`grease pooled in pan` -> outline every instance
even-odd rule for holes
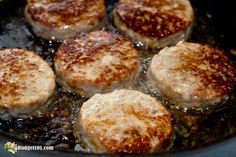
[[[0,119],[0,133],[35,143],[45,145],[53,145],[57,149],[72,151],[77,144],[77,148],[82,149],[83,145],[75,137],[73,127],[77,113],[81,105],[86,99],[77,95],[64,91],[58,84],[54,95],[47,104],[32,115],[25,119],[18,119],[6,120]],[[173,123],[175,130],[175,139],[170,151],[176,151],[188,148],[198,147],[219,141],[236,134],[236,124],[235,120],[236,116],[236,108],[232,105],[236,102],[234,98],[233,98],[226,104],[228,107],[223,108],[212,111],[188,111],[184,112],[177,109],[163,99],[156,93],[151,92],[147,85],[146,81],[144,77],[153,54],[147,53],[145,49],[141,47],[139,42],[135,44],[141,55],[142,61],[142,74],[136,87],[135,88],[158,98],[165,104],[173,116]],[[59,43],[49,41],[45,41],[34,36],[30,31],[24,17],[24,11],[25,1],[11,1],[9,0],[0,5],[0,48],[9,48],[13,47],[20,48],[24,48],[35,51],[47,61],[51,65],[53,65],[53,56],[58,47]],[[224,49],[227,53],[230,48],[225,35],[218,32],[213,23],[213,13],[209,10],[204,9],[197,1],[193,0],[192,3],[195,9],[196,21],[192,34],[189,41],[209,44]],[[118,32],[111,23],[112,23],[112,16],[111,12],[115,5],[116,1],[107,1],[107,8],[109,15],[110,24],[104,27],[104,29],[114,32]]]

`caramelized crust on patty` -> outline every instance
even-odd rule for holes
[[[120,0],[114,12],[115,18],[115,23],[118,28],[122,31],[126,32],[128,35],[137,40],[140,40],[147,44],[147,46],[152,47],[158,46],[163,47],[171,43],[163,39],[167,38],[175,41],[177,40],[173,38],[180,38],[181,35],[183,39],[187,30],[190,26],[193,21],[194,17],[193,12],[191,5],[188,0],[126,0]],[[178,34],[172,37],[175,33],[179,33]]]
[[[205,45],[198,44],[192,43],[182,42],[174,46],[169,48],[165,48],[157,55],[153,59],[148,72],[148,76],[149,80],[153,86],[159,89],[163,94],[177,102],[186,106],[197,106],[202,107],[206,105],[212,105],[218,103],[224,99],[228,97],[228,96],[235,86],[236,80],[236,71],[235,66],[222,51],[212,47]]]
[[[25,13],[27,18],[29,22],[33,27],[33,32],[45,39],[53,39],[53,37],[59,40],[71,37],[77,33],[77,32],[88,31],[98,26],[104,19],[106,12],[105,7],[104,0],[46,0],[28,0],[28,3],[26,7]]]
[[[36,108],[47,101],[47,100],[53,93],[55,86],[55,81],[54,74],[49,65],[33,52],[21,49],[2,49],[0,52],[0,106],[1,110],[6,110],[14,116],[21,114],[29,113]]]
[[[76,127],[77,135],[80,136],[87,145],[91,152],[98,153],[148,153],[161,151],[167,148],[171,142],[172,134],[172,128],[170,115],[160,102],[150,96],[134,90],[115,90],[114,92],[106,94],[97,94],[83,104],[78,115]]]
[[[134,78],[138,71],[139,63],[139,57],[131,42],[121,36],[103,31],[96,31],[88,34],[84,34],[80,35],[77,39],[70,39],[65,41],[60,47],[54,58],[55,62],[55,68],[60,81],[62,85],[71,90],[79,94],[90,96],[96,93],[101,92],[107,92],[117,88],[122,88],[128,86]]]

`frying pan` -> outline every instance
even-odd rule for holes
[[[191,2],[195,11],[196,20],[191,37],[188,41],[209,44],[224,50],[232,60],[236,60],[235,54],[236,45],[235,41],[236,19],[233,2],[227,1],[224,2],[216,0],[191,0]],[[27,25],[24,18],[23,9],[26,3],[25,1],[3,0],[5,1],[0,3],[0,48],[8,48],[13,47],[24,48],[36,51],[41,56],[52,65],[52,56],[59,43],[54,43],[42,40],[34,36]],[[236,112],[235,101],[231,101],[229,106],[231,107],[218,113],[218,116],[208,116],[212,118],[205,127],[211,130],[218,130],[218,132],[212,132],[211,140],[204,142],[204,138],[199,142],[197,146],[181,146],[181,148],[162,153],[145,155],[146,156],[196,156],[194,157],[203,156],[236,156]],[[3,144],[7,141],[11,141],[23,145],[34,145],[34,142],[19,138],[15,134],[7,132],[9,128],[19,129],[23,129],[22,123],[25,121],[21,120],[5,121],[1,120],[0,119],[0,156],[14,156],[3,149]],[[54,151],[21,151],[17,152],[17,156],[22,156],[47,157],[55,155],[59,157],[69,156],[110,156],[108,155],[101,155],[81,153],[70,151],[66,151],[58,149]],[[108,14],[110,15],[114,7],[117,0],[107,0],[106,2]],[[76,99],[84,99],[70,93],[64,93],[59,91],[56,93],[58,97],[66,95],[66,97],[72,97]],[[40,119],[42,124],[47,123],[47,119]],[[36,127],[30,124],[25,127],[33,128]],[[224,120],[219,124],[217,121],[223,118]],[[71,139],[74,140],[72,133],[70,133]],[[70,140],[65,144],[71,145]],[[204,136],[204,132],[198,135]],[[59,135],[58,138],[62,138]]]

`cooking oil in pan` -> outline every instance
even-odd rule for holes
[[[80,140],[74,136],[74,126],[77,113],[82,104],[88,99],[79,96],[70,92],[66,91],[58,85],[57,86],[55,93],[48,103],[36,111],[36,112],[24,119],[16,119],[6,120],[0,119],[0,133],[31,142],[46,145],[52,145],[57,149],[73,151],[75,146],[82,152],[84,147]],[[161,100],[172,114],[173,120],[173,124],[175,131],[175,139],[171,148],[170,151],[177,151],[183,149],[205,145],[216,142],[225,138],[236,134],[236,124],[235,120],[236,116],[236,108],[232,105],[236,102],[233,97],[225,106],[229,106],[215,111],[205,109],[198,111],[184,110],[184,108],[179,109],[160,96],[160,94],[151,89],[146,82],[146,73],[152,57],[155,53],[150,53],[140,42],[136,42],[136,47],[139,51],[141,59],[141,70],[139,80],[133,88],[156,97]],[[58,47],[59,43],[51,41],[46,41],[38,38],[31,33],[25,21],[23,12],[24,10],[25,2],[20,1],[15,5],[11,4],[11,7],[4,6],[5,8],[4,16],[1,14],[0,23],[0,48],[8,48],[13,47],[24,48],[35,51],[41,56],[53,67],[53,56]],[[209,13],[205,14],[205,13],[196,9],[197,20],[192,35],[188,41],[197,42],[210,44],[227,50],[226,45],[222,44],[224,41],[222,34],[217,33],[215,29],[208,24]],[[109,1],[108,10],[110,24],[104,27],[104,29],[115,33],[120,33],[112,24],[112,10],[116,1]],[[159,49],[154,52],[158,53]]]

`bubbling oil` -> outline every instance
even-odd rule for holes
[[[172,115],[172,121],[175,132],[175,139],[172,146],[169,151],[177,151],[188,148],[198,147],[219,141],[225,138],[236,134],[236,109],[233,104],[235,104],[235,96],[223,104],[225,108],[209,109],[188,110],[188,109],[179,107],[170,102],[149,86],[146,79],[146,74],[153,55],[158,53],[159,49],[150,50],[137,40],[134,44],[140,55],[141,60],[140,73],[137,83],[132,88],[143,92],[159,99],[166,107]],[[64,90],[58,83],[54,94],[46,104],[30,115],[23,119],[13,118],[9,120],[0,119],[0,133],[12,137],[38,144],[55,146],[55,149],[66,151],[74,151],[75,146],[77,151],[86,151],[86,148],[81,141],[80,137],[75,137],[74,131],[74,127],[79,109],[87,99],[68,91]],[[53,57],[60,43],[53,41],[46,41],[37,37],[32,34],[24,17],[24,11],[25,1],[14,2],[8,1],[4,4],[1,4],[0,29],[0,48],[9,48],[13,47],[29,49],[36,52],[53,67]],[[196,10],[196,23],[189,41],[211,44],[215,46],[228,50],[221,44],[224,43],[224,38],[212,27],[207,23],[207,16],[204,12]],[[107,5],[107,10],[109,18],[109,24],[105,25],[102,29],[115,33],[123,35],[114,27],[112,19],[112,11],[117,1],[106,1]],[[201,38],[198,34],[202,34]]]

